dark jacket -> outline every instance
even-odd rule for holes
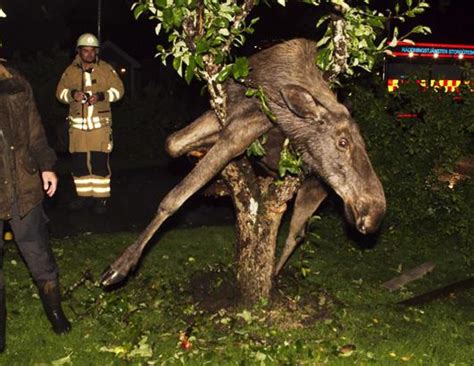
[[[0,64],[0,219],[11,219],[12,202],[16,200],[21,218],[41,202],[44,196],[40,171],[51,171],[56,160],[56,156],[54,152],[48,145],[39,114],[36,107],[34,98],[30,84],[16,71],[3,64]]]

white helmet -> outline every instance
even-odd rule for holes
[[[99,48],[100,46],[99,41],[96,36],[90,33],[85,33],[80,36],[77,41],[76,48],[83,47],[92,47]]]

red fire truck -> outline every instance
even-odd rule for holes
[[[424,88],[431,87],[448,92],[458,92],[461,85],[465,85],[474,91],[474,82],[471,82],[470,70],[474,63],[474,45],[448,44],[426,43],[417,43],[399,42],[393,51],[393,55],[387,57],[384,67],[384,78],[386,81],[389,92],[392,92],[398,88],[400,84],[409,79],[416,79],[417,83]]]

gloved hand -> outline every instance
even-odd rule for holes
[[[100,92],[95,94],[94,94],[88,98],[88,102],[90,105],[94,105],[95,104],[99,101],[103,101],[105,98],[104,93]]]
[[[87,97],[85,93],[81,91],[77,90],[73,90],[75,91],[72,91],[72,95],[73,99],[77,102],[83,102]]]

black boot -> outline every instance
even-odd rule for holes
[[[71,325],[64,313],[61,304],[61,299],[60,294],[59,285],[57,281],[42,281],[38,283],[38,288],[40,297],[43,304],[44,309],[48,319],[52,325],[53,331],[58,334],[63,334],[68,333],[71,329]]]
[[[0,288],[0,353],[3,353],[5,349],[6,331],[6,305],[5,288]]]
[[[105,214],[107,211],[107,204],[108,202],[106,198],[96,198],[95,200],[95,204],[93,210],[95,214],[101,215]]]
[[[70,202],[67,207],[69,211],[78,211],[87,208],[91,206],[93,202],[91,197],[79,197],[73,201]]]

